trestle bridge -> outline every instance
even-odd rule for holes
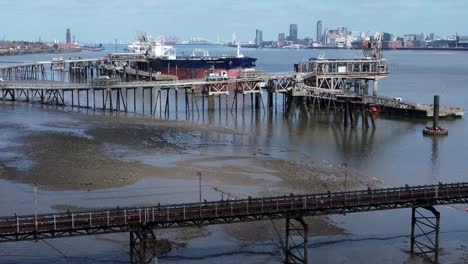
[[[62,238],[67,237],[130,232],[131,263],[149,263],[156,255],[154,230],[185,227],[201,227],[211,225],[282,219],[286,219],[286,236],[285,251],[286,263],[308,263],[307,249],[308,245],[308,225],[303,218],[312,216],[353,213],[406,208],[412,208],[411,225],[411,253],[419,255],[432,262],[437,263],[439,256],[439,231],[440,213],[433,207],[439,205],[468,203],[468,183],[440,184],[434,185],[380,189],[370,189],[358,191],[335,192],[268,197],[193,203],[184,204],[158,205],[146,207],[132,207],[97,209],[63,213],[5,216],[0,218],[0,242],[10,242]]]

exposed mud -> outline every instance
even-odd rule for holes
[[[100,116],[85,116],[86,122],[54,122],[43,125],[49,128],[71,130],[71,132],[55,131],[29,131],[19,136],[18,145],[6,148],[12,151],[20,153],[32,163],[29,169],[19,169],[0,161],[0,177],[17,182],[35,184],[51,189],[66,190],[90,190],[124,187],[135,183],[144,178],[151,177],[170,180],[191,178],[198,171],[202,172],[204,182],[227,189],[232,194],[231,198],[253,196],[285,195],[291,193],[313,193],[339,190],[343,188],[343,169],[310,162],[300,162],[271,157],[269,153],[261,153],[241,152],[237,155],[218,155],[212,152],[205,152],[202,147],[213,143],[202,139],[202,133],[213,133],[228,134],[237,132],[229,129],[207,126],[196,126],[167,121],[158,121],[142,119],[106,120],[103,124]],[[224,226],[220,229],[233,238],[243,241],[274,241],[284,236],[284,221],[268,221],[256,223],[242,223]],[[184,228],[175,230],[160,230],[158,236],[167,237],[172,241],[186,241],[211,235],[209,228]],[[337,227],[325,217],[307,218],[313,235],[325,235],[346,234],[345,230]],[[348,189],[360,188],[379,184],[375,179],[348,172]],[[157,157],[172,156],[176,159],[156,164],[142,161],[137,155],[153,155]],[[88,209],[77,205],[69,205],[65,203],[52,205],[51,209],[59,211],[80,211]],[[165,252],[169,252],[175,242],[166,241]],[[190,153],[195,149],[201,152],[198,156]],[[130,197],[135,194],[130,191],[126,194]],[[10,124],[9,128],[15,128],[15,124]],[[233,142],[230,148],[237,148]]]

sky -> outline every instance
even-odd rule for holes
[[[231,40],[234,31],[238,40],[248,41],[255,39],[255,29],[263,30],[263,40],[274,40],[281,31],[289,35],[289,24],[298,24],[298,34],[300,38],[316,36],[316,20],[323,20],[323,28],[348,27],[351,31],[387,32],[398,35],[409,33],[435,33],[440,36],[459,34],[468,36],[468,0],[328,0],[324,1],[306,0],[141,0],[0,0],[0,39],[11,40],[56,40],[65,41],[65,32],[68,27],[80,42],[89,43],[113,43],[117,38],[119,42],[128,42],[134,39],[136,32],[148,32],[154,36],[165,35],[174,35],[182,39],[188,39],[192,37],[201,37],[213,40]]]

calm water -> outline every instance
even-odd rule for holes
[[[382,180],[381,186],[419,185],[446,182],[467,181],[468,158],[467,123],[464,119],[442,121],[441,126],[449,130],[450,136],[436,140],[422,136],[422,128],[429,123],[425,120],[378,118],[376,131],[347,130],[334,126],[317,116],[309,120],[296,117],[288,121],[283,119],[280,113],[270,118],[264,113],[237,115],[216,112],[192,119],[189,123],[219,126],[240,131],[240,136],[203,132],[189,137],[185,135],[169,136],[169,140],[188,145],[197,144],[201,146],[185,156],[191,155],[248,156],[257,151],[272,157],[295,161],[335,165],[347,162],[353,171]],[[414,263],[407,253],[409,247],[410,210],[398,210],[390,212],[378,212],[331,217],[332,221],[348,231],[349,236],[311,237],[310,255],[315,263]],[[383,54],[390,65],[391,75],[379,83],[380,95],[397,96],[414,102],[431,103],[434,94],[441,95],[441,104],[468,108],[468,53],[411,51],[388,51]],[[83,115],[96,115],[108,120],[128,120],[126,115],[109,116],[99,113],[20,104],[12,105],[0,105],[0,119],[2,123],[16,125],[3,130],[0,139],[0,162],[27,171],[35,163],[25,157],[25,153],[4,150],[21,143],[14,140],[25,134],[40,131],[88,136]],[[163,202],[191,200],[183,192],[193,192],[194,179],[179,179],[171,181],[143,178],[128,186],[92,191],[65,191],[43,188],[39,209],[43,212],[53,211],[52,205],[63,204],[87,207],[150,203],[156,200]],[[92,238],[76,238],[50,241],[57,250],[42,242],[34,243],[2,244],[0,248],[0,262],[45,263],[126,262],[126,235],[111,235]],[[244,263],[280,263],[281,256],[275,243],[245,244],[232,239],[217,227],[209,227],[210,235],[186,240],[188,247],[176,250],[169,255],[174,258],[162,258],[159,263],[237,263],[241,258]],[[467,243],[468,217],[463,206],[439,207],[442,214],[442,263],[460,263],[467,257],[460,245]],[[243,54],[258,58],[257,67],[269,72],[290,72],[294,63],[323,53],[330,57],[355,56],[354,51],[314,50],[244,49]],[[20,179],[0,180],[0,215],[31,212],[31,184]],[[168,163],[181,159],[178,155],[155,156],[138,149],[131,154],[132,159],[149,164]],[[0,57],[0,61],[33,61],[51,59],[51,55],[29,55],[25,56]],[[235,183],[225,185],[231,192],[243,195],[256,194],[259,188],[237,187]],[[212,55],[235,54],[235,49],[220,47],[208,47]],[[97,57],[100,53],[84,52],[79,54],[52,55],[67,57]],[[74,122],[77,127],[49,126],[60,122]],[[192,47],[179,47],[178,52],[189,53]],[[217,193],[209,192],[206,199],[218,199]],[[239,166],[246,165],[234,160],[228,165]],[[119,150],[115,144],[110,146],[116,154]],[[180,119],[185,120],[182,110]]]

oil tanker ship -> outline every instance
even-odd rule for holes
[[[151,70],[152,72],[177,76],[180,79],[199,79],[207,77],[210,74],[217,74],[229,77],[237,77],[240,70],[254,68],[257,59],[245,56],[240,53],[240,47],[238,47],[236,56],[231,56],[211,57],[206,50],[197,49],[193,50],[191,56],[177,57],[175,49],[171,46],[164,45],[161,41],[156,41],[146,34],[140,34],[137,38],[138,41],[134,42],[127,47],[130,53],[144,54],[147,58],[147,62],[136,62],[133,66],[140,70],[147,71]]]

